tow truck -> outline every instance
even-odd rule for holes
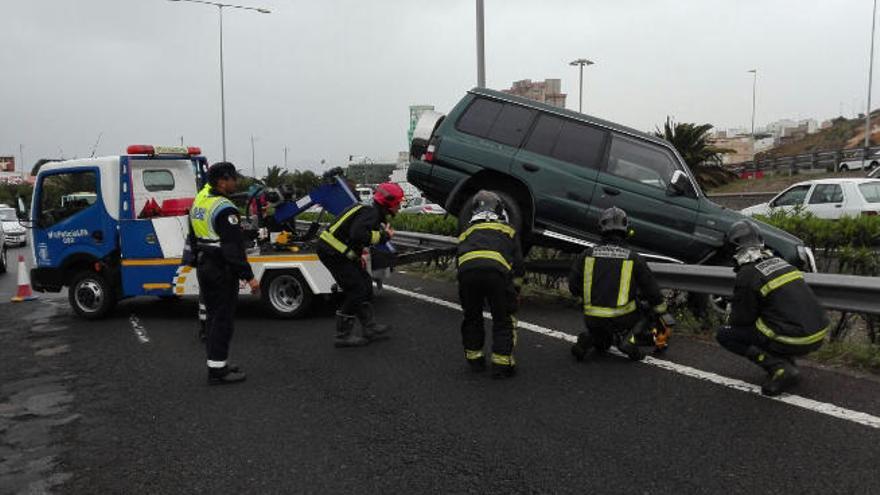
[[[208,164],[199,147],[168,147],[132,144],[123,155],[46,163],[38,171],[30,210],[31,280],[35,291],[58,292],[67,286],[69,303],[77,315],[90,320],[104,317],[120,299],[142,296],[169,298],[199,295],[196,269],[182,262],[189,227],[188,212],[200,187],[205,183]],[[261,286],[261,300],[276,317],[291,318],[306,314],[316,296],[328,296],[337,291],[334,279],[312,250],[323,212],[337,215],[359,200],[341,176],[329,172],[319,187],[298,199],[290,189],[276,190],[255,185],[246,195],[245,215],[242,224],[254,239],[247,257]],[[305,234],[298,234],[294,221],[299,214],[317,205],[322,211]],[[378,267],[367,254],[374,279],[381,280],[390,270]],[[250,294],[246,284],[242,284],[241,294]]]

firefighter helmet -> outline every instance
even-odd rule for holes
[[[383,207],[392,213],[396,213],[399,209],[400,205],[404,198],[404,191],[398,184],[391,182],[386,182],[378,185],[373,194],[373,201],[378,205]]]
[[[627,215],[625,211],[617,207],[611,207],[606,209],[600,214],[599,223],[600,232],[603,234],[608,234],[616,232],[623,235],[627,235],[629,225]]]

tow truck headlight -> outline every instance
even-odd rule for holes
[[[811,249],[807,247],[802,245],[797,245],[797,253],[799,258],[803,263],[804,271],[817,272],[817,268],[814,256]]]

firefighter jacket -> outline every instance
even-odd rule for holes
[[[240,280],[249,280],[254,278],[253,272],[247,260],[245,238],[240,226],[239,213],[234,204],[226,197],[215,192],[210,185],[205,185],[197,195],[190,211],[190,222],[192,234],[190,242],[192,252],[202,253],[229,267]]]
[[[575,261],[569,279],[569,289],[573,295],[582,297],[584,314],[588,316],[603,318],[612,318],[627,315],[637,310],[636,294],[647,300],[657,314],[664,313],[668,310],[655,278],[642,257],[630,248],[622,241],[611,241],[585,250]]]
[[[387,212],[379,206],[371,205],[356,204],[341,214],[337,220],[320,235],[321,245],[324,249],[352,260],[359,259],[364,248],[370,246],[384,243],[389,240],[388,234],[381,225],[387,221]]]
[[[515,279],[519,279],[524,276],[524,265],[521,247],[514,228],[504,223],[489,221],[472,223],[459,237],[459,243],[457,249],[457,261],[459,273],[477,269],[490,269],[509,275]]]
[[[815,344],[823,340],[828,330],[830,321],[826,313],[805,281],[802,273],[783,259],[775,257],[740,265],[736,275],[730,323],[733,327],[755,327],[771,340],[784,344],[798,346]]]

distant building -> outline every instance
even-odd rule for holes
[[[720,137],[716,134],[710,141],[712,145],[718,148],[732,150],[733,152],[722,155],[722,164],[728,164],[739,163],[753,160],[755,153],[755,140],[750,136],[737,135],[732,137]]]
[[[348,165],[344,174],[346,178],[360,185],[377,184],[388,181],[391,174],[398,165],[395,163],[354,163]]]
[[[15,156],[0,156],[0,172],[13,172],[16,170],[15,161]]]
[[[407,136],[407,149],[411,146],[414,131],[419,119],[424,112],[429,111],[433,111],[435,107],[432,105],[414,105],[409,107],[410,116],[409,119],[409,126]]]
[[[511,88],[502,90],[503,92],[530,99],[561,108],[565,108],[566,100],[567,95],[561,92],[561,79],[547,79],[543,82],[524,79],[513,83]]]

